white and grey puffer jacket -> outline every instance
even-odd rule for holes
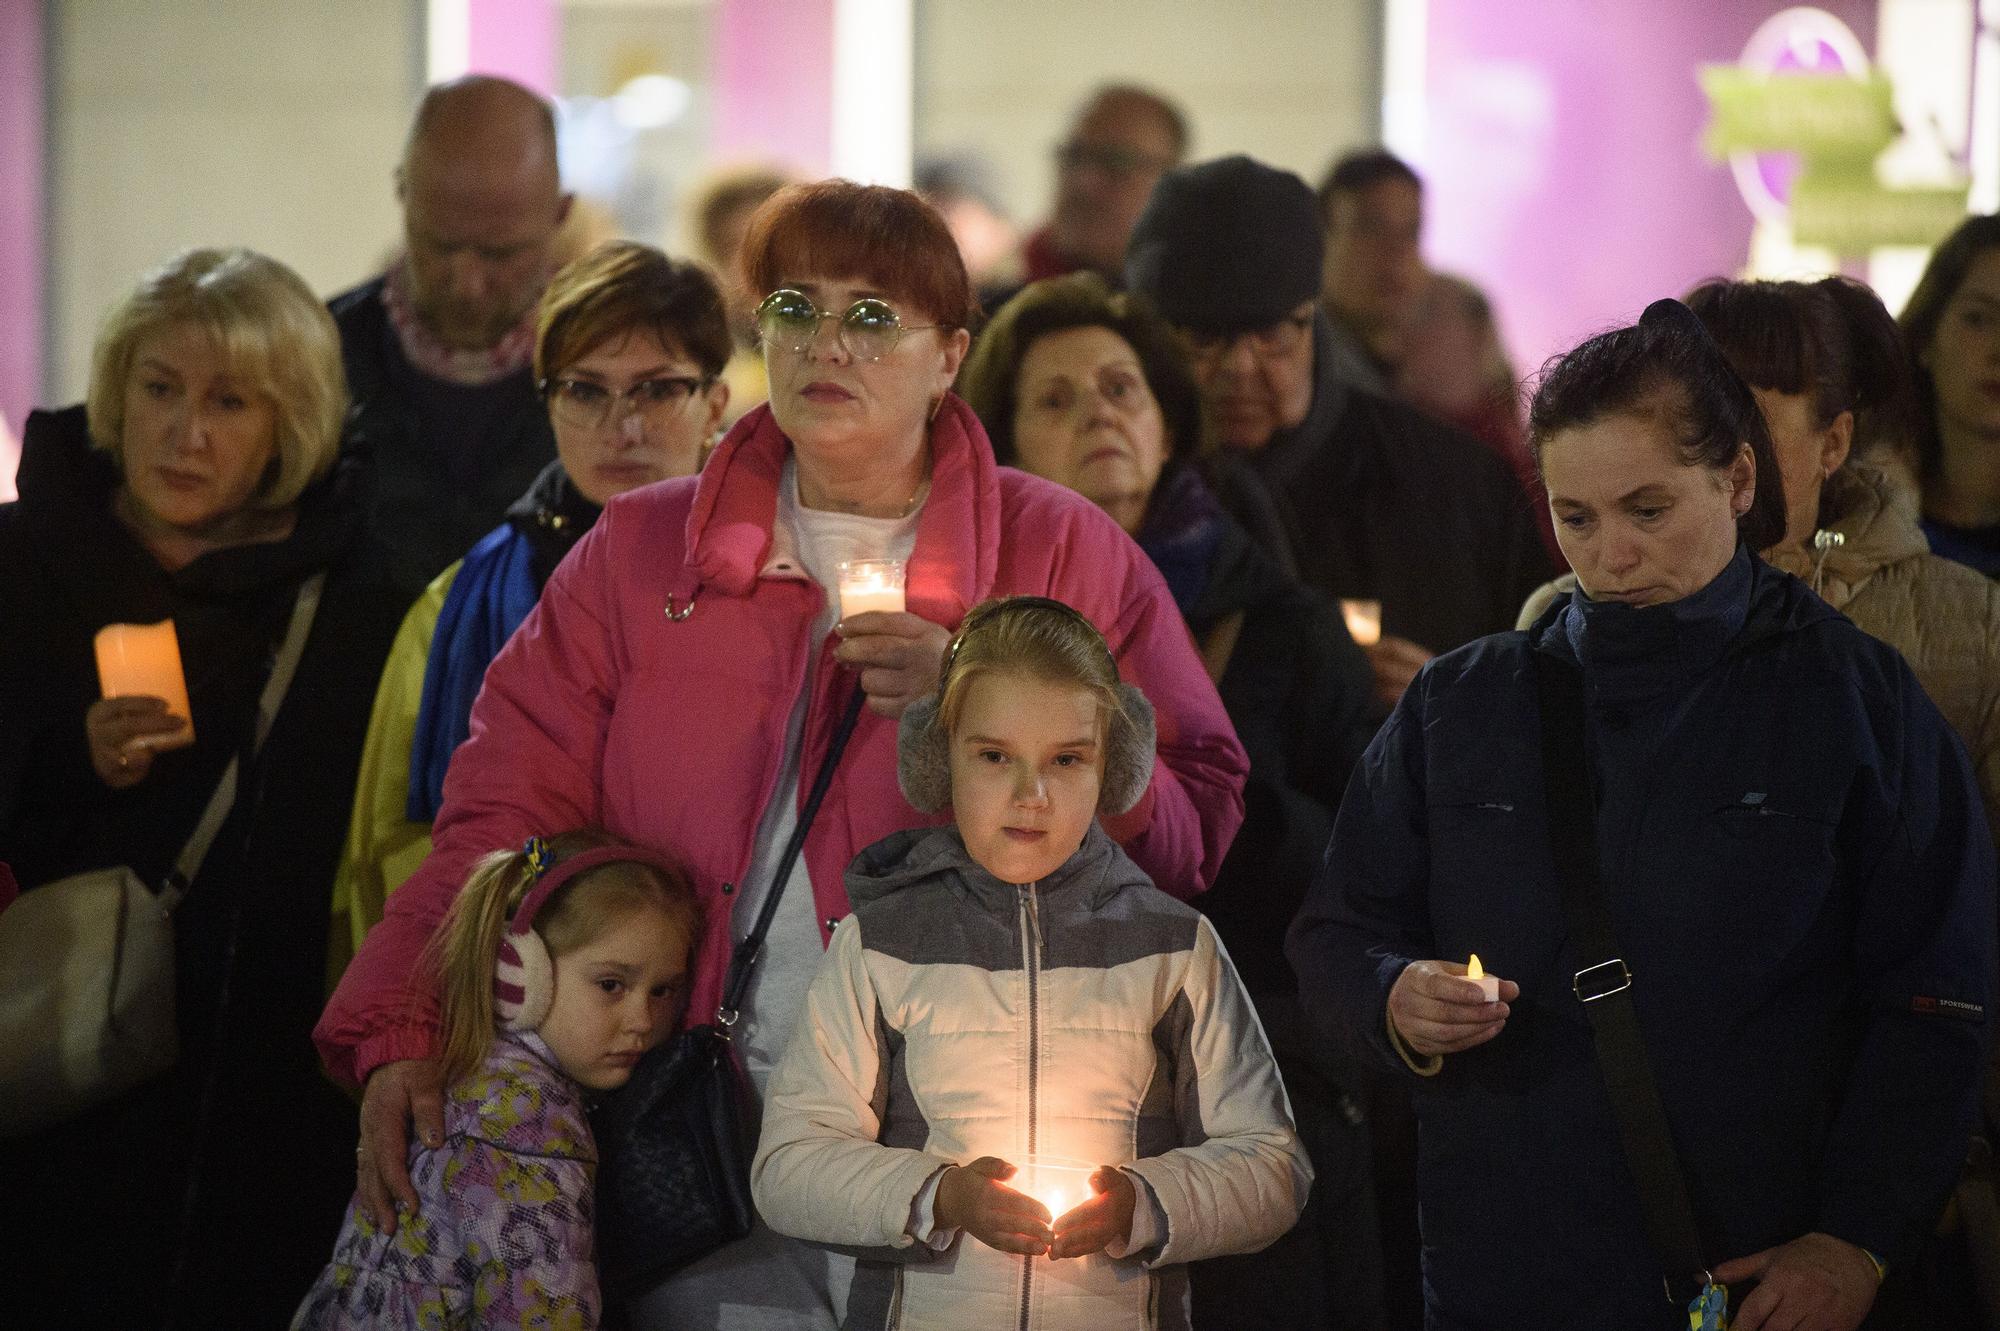
[[[1020,887],[997,880],[971,860],[955,827],[899,833],[863,851],[846,876],[855,913],[837,928],[794,1038],[771,1083],[752,1180],[758,1210],[774,1229],[806,1240],[859,1249],[846,1328],[1177,1329],[1188,1326],[1185,1261],[1263,1248],[1296,1222],[1312,1178],[1263,1030],[1212,928],[1201,915],[1158,890],[1096,825],[1078,851],[1050,878]],[[940,1253],[907,1234],[916,1196],[940,1167],[991,1155],[1022,1167],[1032,1156],[1120,1166],[1145,1183],[1165,1220],[1164,1241],[1134,1254],[1058,1260],[1007,1255],[961,1233]]]

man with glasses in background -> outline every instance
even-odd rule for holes
[[[1127,282],[1189,336],[1209,434],[1237,463],[1222,488],[1251,526],[1307,583],[1332,597],[1379,602],[1381,637],[1368,650],[1385,714],[1426,659],[1478,636],[1510,628],[1524,598],[1549,568],[1524,493],[1505,467],[1477,441],[1388,398],[1357,389],[1341,378],[1330,348],[1333,330],[1320,308],[1323,238],[1317,199],[1298,176],[1235,155],[1165,175],[1130,239]]]
[[[1028,238],[1022,252],[1024,280],[1029,282],[1082,270],[1096,271],[1115,286],[1121,285],[1125,250],[1131,231],[1161,175],[1184,160],[1191,136],[1183,111],[1159,93],[1134,85],[1112,85],[1099,88],[1084,104],[1056,153],[1056,199],[1052,219]],[[985,300],[989,309],[1005,302],[1002,296]]]
[[[531,370],[536,307],[554,269],[554,242],[572,201],[559,184],[554,116],[546,101],[507,79],[472,76],[429,89],[418,110],[395,181],[405,221],[405,251],[385,274],[332,300],[354,405],[342,451],[366,457],[372,475],[366,509],[365,572],[415,600],[436,575],[494,526],[555,454],[555,441]]]

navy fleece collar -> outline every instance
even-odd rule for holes
[[[1580,588],[1573,593],[1562,614],[1560,639],[1583,670],[1591,696],[1604,701],[1634,701],[1672,692],[1711,670],[1726,655],[1748,620],[1754,580],[1752,556],[1740,543],[1733,558],[1707,586],[1685,598],[1659,605],[1640,607],[1618,602],[1592,602]]]

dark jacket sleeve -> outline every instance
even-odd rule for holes
[[[1963,748],[1899,660],[1900,709],[1889,720],[1902,748],[1843,835],[1861,873],[1853,962],[1869,1012],[1823,1160],[1820,1228],[1896,1262],[1909,1255],[1930,1225],[1960,1168],[1978,1105],[1995,983],[1995,861],[1976,782]]]
[[[1434,952],[1427,906],[1429,867],[1425,803],[1422,704],[1424,677],[1421,673],[1366,751],[1349,782],[1326,855],[1288,938],[1288,955],[1299,980],[1301,1004],[1316,1032],[1353,1056],[1405,1073],[1410,1071],[1389,1042],[1386,1026],[1386,996],[1405,966]]]
[[[1248,622],[1219,690],[1250,761],[1244,820],[1214,891],[1200,903],[1223,933],[1235,962],[1254,992],[1292,987],[1282,955],[1284,936],[1324,855],[1349,774],[1372,734],[1373,680],[1366,659],[1350,639],[1330,603],[1301,587],[1296,596],[1260,611]]]

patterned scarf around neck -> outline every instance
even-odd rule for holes
[[[403,255],[386,273],[383,291],[384,306],[407,360],[422,373],[445,382],[471,387],[492,383],[516,373],[531,363],[534,348],[536,309],[533,304],[493,347],[468,350],[447,346],[420,321],[411,293],[408,257]]]

